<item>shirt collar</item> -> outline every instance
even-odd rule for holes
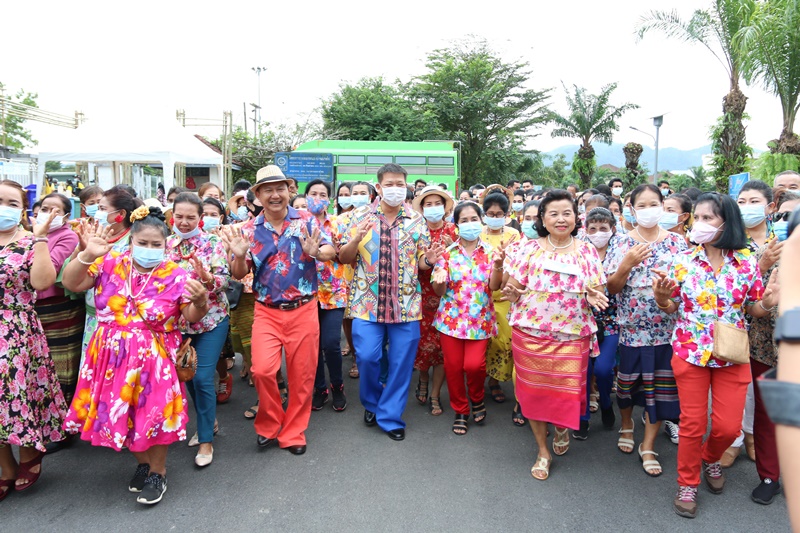
[[[373,204],[373,211],[377,214],[383,214],[383,212],[381,204],[380,197],[377,197]],[[410,218],[410,216],[406,214],[406,202],[402,202],[404,203],[400,205],[397,217],[400,218]]]
[[[729,258],[739,264],[745,262],[753,253],[747,248],[737,250],[727,250],[723,257],[724,260]],[[693,259],[697,258],[709,263],[710,263],[702,245],[698,245],[690,252],[690,258]]]

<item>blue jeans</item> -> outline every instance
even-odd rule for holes
[[[320,341],[318,362],[317,366],[315,384],[316,389],[326,389],[325,368],[327,364],[331,384],[337,386],[343,384],[342,373],[341,331],[344,314],[344,308],[336,309],[324,309],[320,308],[318,312],[320,328]]]
[[[587,376],[587,409],[581,420],[586,421],[590,420],[589,401],[589,397],[591,393],[591,385],[592,375],[596,376],[599,398],[600,407],[605,410],[612,406],[611,394],[611,390],[613,386],[613,370],[616,363],[616,358],[619,335],[605,335],[600,345],[600,355],[595,358],[591,358],[589,362]]]
[[[390,324],[371,322],[360,319],[353,319],[353,340],[355,345],[360,375],[360,399],[365,409],[376,414],[377,423],[385,431],[406,427],[402,417],[407,401],[408,392],[413,371],[413,366],[420,337],[419,321]],[[388,365],[385,388],[380,384],[381,362],[387,338],[389,342]]]
[[[197,353],[197,370],[193,380],[186,382],[187,389],[193,400],[197,416],[197,427],[199,443],[209,443],[213,441],[213,429],[216,416],[216,391],[214,385],[214,377],[218,360],[228,334],[229,318],[225,317],[213,330],[203,333],[184,336],[190,338]]]

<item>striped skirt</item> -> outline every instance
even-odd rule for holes
[[[586,411],[587,401],[587,372],[589,356],[593,345],[593,336],[570,340],[557,340],[529,335],[513,327],[512,346],[516,379],[516,395],[524,416],[531,420],[551,423],[559,427],[578,429],[580,425],[580,417]]]
[[[651,421],[668,420],[677,420],[681,416],[676,383],[671,365],[672,348],[669,344],[653,346],[633,347],[619,344],[620,359],[618,367],[617,388],[617,398],[620,409],[628,408],[634,405],[643,406]]]
[[[73,299],[63,296],[57,296],[38,301],[35,308],[43,327],[49,349],[50,355],[55,364],[57,377],[62,389],[67,405],[71,402],[80,369],[83,336],[85,323],[85,303],[83,299]]]

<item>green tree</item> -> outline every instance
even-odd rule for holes
[[[490,183],[507,179],[522,162],[521,145],[524,138],[529,135],[528,130],[544,123],[547,111],[546,102],[549,97],[549,89],[539,91],[526,88],[531,73],[526,62],[505,62],[493,52],[485,41],[467,40],[446,49],[438,49],[428,55],[426,65],[428,72],[417,79],[414,94],[422,109],[435,117],[445,138],[461,141],[462,182],[465,188],[480,182]]]
[[[796,0],[771,0],[764,2],[759,2],[753,15],[746,26],[740,29],[735,38],[735,44],[739,47],[742,58],[742,71],[747,82],[759,81],[770,92],[779,98],[782,110],[782,130],[778,139],[769,144],[771,152],[781,154],[793,154],[800,155],[800,137],[793,132],[794,125],[800,105],[800,3]]]
[[[596,168],[595,153],[592,142],[612,143],[614,132],[620,130],[617,121],[628,110],[639,108],[636,104],[626,103],[619,106],[610,105],[611,94],[617,87],[616,82],[603,87],[598,95],[588,93],[585,88],[573,85],[573,94],[564,86],[569,113],[565,116],[551,111],[548,116],[548,121],[556,125],[551,134],[554,137],[578,138],[581,144],[573,159],[572,168],[580,175],[582,188],[586,189],[591,187],[591,180]]]
[[[639,40],[650,31],[659,31],[671,38],[702,45],[708,49],[723,66],[728,74],[730,86],[728,94],[723,98],[723,115],[711,130],[714,176],[718,192],[727,192],[728,176],[745,171],[748,158],[752,152],[746,143],[743,121],[747,98],[739,89],[740,75],[744,59],[738,47],[734,45],[734,38],[740,30],[748,25],[750,17],[755,8],[755,0],[713,0],[709,9],[696,10],[688,21],[681,18],[676,11],[652,11],[641,18],[637,31]]]
[[[354,85],[346,84],[341,85],[339,91],[322,102],[322,119],[326,129],[339,132],[341,138],[352,140],[395,141],[419,141],[441,137],[436,120],[432,113],[421,111],[415,101],[409,97],[410,86],[397,81],[393,84],[386,84],[382,77],[364,78]]]
[[[16,152],[21,152],[28,146],[33,146],[39,143],[32,136],[31,132],[24,127],[26,119],[10,113],[10,106],[8,102],[0,103],[0,139],[0,144],[6,146]],[[5,86],[0,81],[0,96],[8,100],[11,104],[16,103],[22,104],[33,107],[38,107],[36,100],[39,94],[26,92],[20,89],[14,96],[5,97]]]
[[[57,172],[61,170],[62,166],[60,161],[47,161],[45,165],[45,172]]]

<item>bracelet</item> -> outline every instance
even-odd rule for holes
[[[208,307],[208,299],[206,299],[203,303],[202,305],[198,305],[196,302],[192,302],[193,305],[197,308],[204,308]]]
[[[502,267],[498,268],[499,267],[493,267],[493,270],[496,271],[502,272],[503,270],[503,268]]]
[[[47,237],[37,237],[34,239],[34,243],[47,243],[49,242]]]
[[[778,305],[768,308],[764,307],[763,302],[763,300],[759,300],[758,304],[761,308],[763,310],[766,312],[771,312],[777,309],[778,307]]]
[[[427,256],[423,256],[424,261],[426,265],[430,268],[433,268],[434,266],[434,265],[430,263],[430,262],[427,258]]]
[[[668,310],[673,302],[670,301],[666,306],[661,306],[656,300],[656,304],[658,308],[664,310]]]
[[[87,262],[81,259],[80,254],[80,252],[76,257],[76,258],[78,261],[80,263],[85,266],[90,266],[95,263],[93,262]]]

